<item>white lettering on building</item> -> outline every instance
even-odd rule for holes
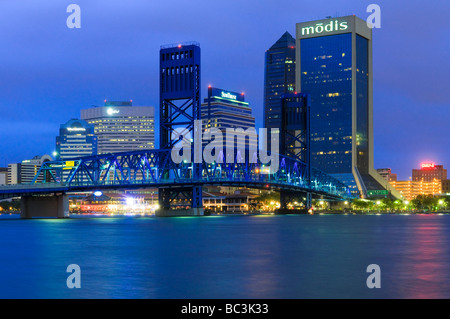
[[[225,98],[236,100],[237,96],[227,92],[223,92],[222,90],[221,95],[224,99]]]
[[[340,22],[337,20],[324,24],[325,23],[318,23],[314,26],[312,26],[302,27],[302,35],[319,34],[326,32],[326,33],[336,31],[344,31],[348,29],[348,23],[344,21],[345,22]]]

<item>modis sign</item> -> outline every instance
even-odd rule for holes
[[[422,163],[421,165],[422,169],[434,169],[435,167],[435,163]]]
[[[345,21],[340,22],[337,20],[333,20],[335,21],[331,21],[328,23],[318,23],[313,26],[310,26],[302,27],[301,31],[302,35],[309,35],[325,33],[336,31],[344,31],[348,29],[348,23]]]

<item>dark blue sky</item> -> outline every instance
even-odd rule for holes
[[[0,5],[0,166],[53,151],[60,124],[79,116],[82,108],[102,104],[103,99],[133,99],[134,105],[151,105],[157,108],[159,101],[158,74],[160,45],[188,41],[200,42],[202,50],[202,99],[208,84],[239,92],[244,91],[257,119],[257,126],[262,126],[264,53],[286,30],[295,36],[295,23],[335,16],[355,14],[363,19],[367,19],[366,7],[371,3],[380,4],[382,12],[382,28],[374,30],[373,48],[374,64],[374,102],[375,168],[390,167],[404,180],[411,176],[411,169],[428,160],[450,167],[450,148],[448,123],[450,118],[450,88],[448,84],[450,41],[447,13],[450,12],[450,3],[442,1],[371,1],[353,0],[346,1],[292,0],[263,1],[259,0],[229,1],[193,0],[189,1],[99,0],[1,0]],[[72,3],[80,5],[82,12],[81,29],[68,29],[66,7]]]

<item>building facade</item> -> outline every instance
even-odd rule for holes
[[[441,193],[443,194],[447,194],[450,195],[450,180],[448,179],[446,179],[441,181],[442,185],[442,189]]]
[[[202,127],[203,131],[213,128],[219,129],[222,133],[224,144],[226,141],[226,129],[238,129],[240,128],[244,130],[255,128],[255,117],[252,116],[252,110],[249,106],[249,103],[245,102],[245,97],[244,93],[239,93],[215,88],[210,86],[208,89],[208,96],[201,105],[201,111]],[[238,135],[235,146],[239,148],[244,148],[248,147],[244,135]],[[257,146],[257,141],[251,144],[255,149]]]
[[[94,125],[88,124],[86,121],[77,119],[71,119],[66,123],[61,125],[59,136],[56,137],[56,157],[61,160],[86,156],[97,155],[97,138],[94,134]]]
[[[14,163],[8,165],[8,185],[21,184],[31,184],[35,176],[38,172],[41,166],[45,162],[54,160],[48,155],[44,155],[42,156],[36,156],[30,160],[25,160],[20,163]],[[36,181],[38,182],[42,182],[42,176]]]
[[[442,193],[442,182],[439,180],[432,181],[395,181],[389,182],[396,190],[400,192],[404,199],[411,200],[415,198],[419,195],[437,195]]]
[[[280,128],[282,119],[281,104],[281,95],[289,93],[294,93],[295,89],[295,40],[289,32],[285,32],[280,39],[265,52],[264,94],[264,128]]]
[[[0,186],[5,185],[7,185],[8,181],[8,168],[0,168]]]
[[[111,101],[106,101],[103,107],[95,107],[81,110],[81,119],[94,126],[94,132],[97,137],[97,153],[100,154],[122,152],[149,149],[155,149],[155,115],[154,107],[144,106],[133,106],[131,101],[121,101],[117,102]]]
[[[392,172],[390,168],[380,168],[382,169],[377,169],[377,172],[386,182],[397,181],[397,174],[393,173]]]
[[[447,171],[448,170],[444,169],[443,165],[437,165],[433,163],[422,163],[420,169],[413,169],[412,172],[412,180],[415,181],[421,181],[430,182],[436,180],[446,180],[447,178]]]
[[[387,182],[373,169],[373,122],[372,65],[372,30],[367,25],[365,21],[354,16],[336,18],[300,23],[296,25],[296,91],[311,94],[311,164],[337,178],[349,186],[355,194],[366,197],[375,192],[386,192]]]

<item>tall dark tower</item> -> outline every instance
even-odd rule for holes
[[[162,46],[160,52],[160,149],[170,150],[178,143],[187,138],[187,133],[193,138],[197,132],[194,132],[194,120],[201,120],[200,103],[200,77],[201,71],[200,67],[201,55],[200,44],[193,42],[179,44]],[[159,189],[159,203],[162,210],[169,210],[172,202],[175,198],[186,200],[190,202],[191,212],[187,213],[189,215],[203,215],[202,194],[202,187],[195,184],[195,180],[201,178],[202,163],[188,163],[187,165],[192,165],[192,174],[193,186],[189,188],[181,188],[171,187]],[[194,154],[190,155],[193,162]],[[164,173],[168,175],[169,171]]]
[[[272,128],[280,128],[282,115],[281,104],[281,95],[289,93],[294,93],[295,89],[295,39],[286,31],[279,40],[266,51],[265,56],[264,100],[264,127],[269,129]]]

